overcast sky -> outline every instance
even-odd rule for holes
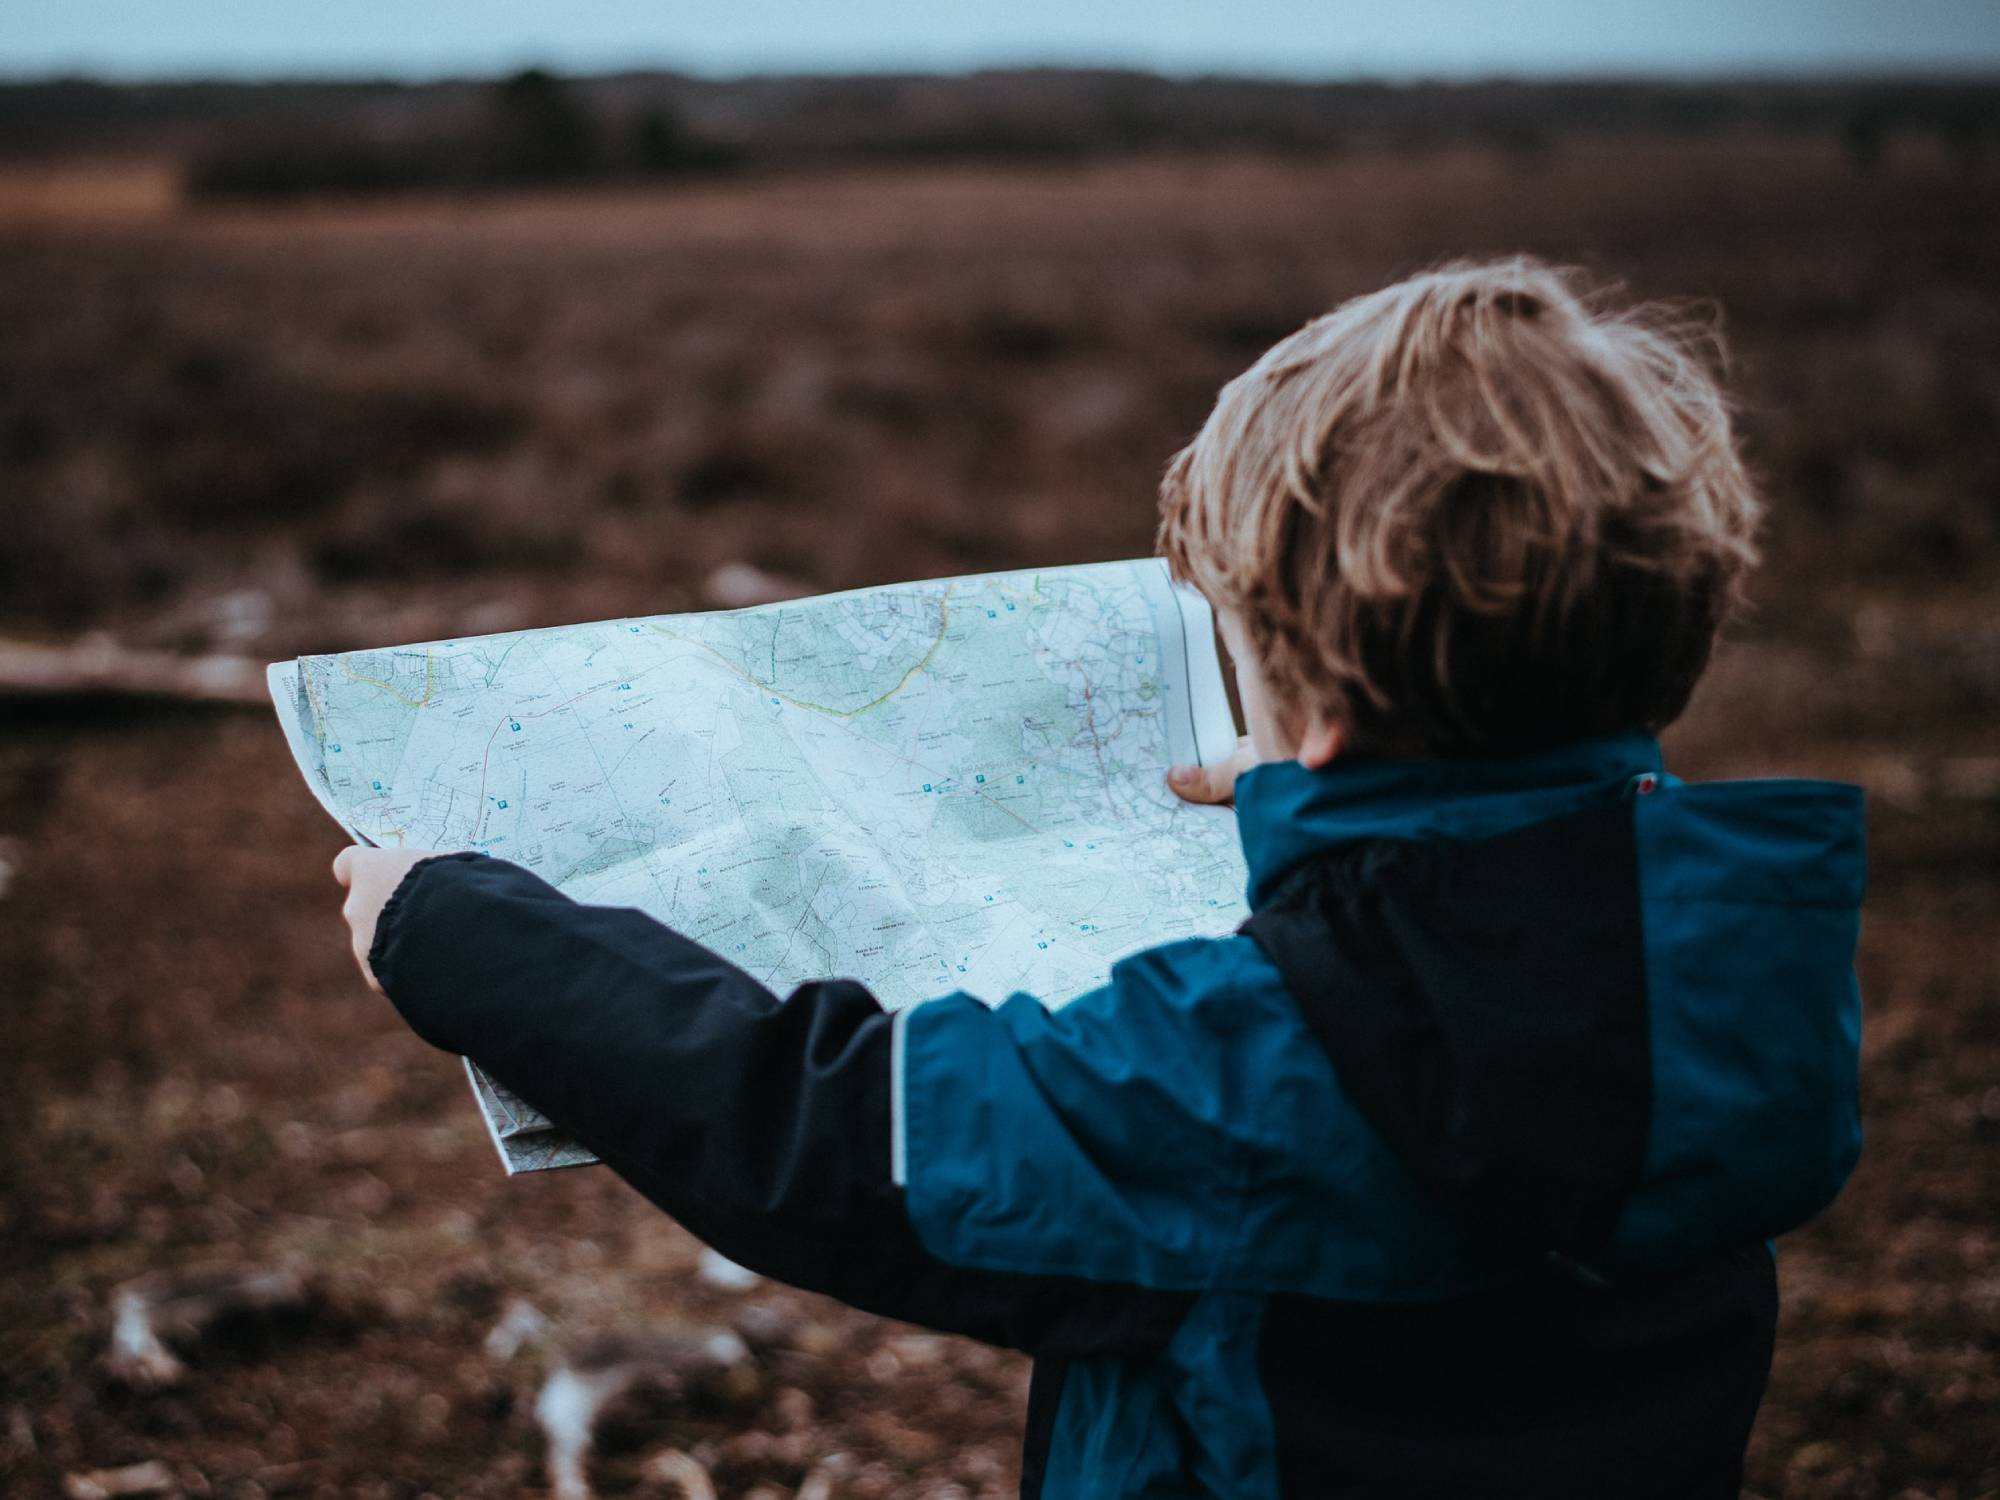
[[[665,67],[708,73],[964,68],[1038,63],[1127,65],[1176,73],[1223,71],[1295,76],[1777,72],[1929,70],[2000,73],[2000,0],[1215,0],[712,0],[699,4],[665,0],[24,0],[0,0],[0,72],[18,76],[77,70],[129,77],[484,73],[534,62],[571,70]]]

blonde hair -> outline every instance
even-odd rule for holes
[[[1240,619],[1278,704],[1293,719],[1316,712],[1340,718],[1356,744],[1398,754],[1468,755],[1526,748],[1629,727],[1662,728],[1682,711],[1754,553],[1761,504],[1737,453],[1728,407],[1708,364],[1722,355],[1714,335],[1650,307],[1615,310],[1575,272],[1517,258],[1446,266],[1349,301],[1284,339],[1224,388],[1199,435],[1171,461],[1162,485],[1159,545],[1174,571]]]

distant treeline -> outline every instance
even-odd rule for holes
[[[947,76],[774,76],[719,81],[656,73],[564,79],[537,68],[497,81],[114,85],[79,79],[0,85],[0,149],[17,154],[142,147],[171,150],[189,162],[189,191],[202,196],[274,196],[325,191],[368,192],[699,173],[856,160],[1054,159],[1143,152],[1229,150],[1318,154],[1361,145],[1407,149],[1469,141],[1530,155],[1578,135],[1752,132],[1833,135],[1865,167],[1899,134],[1926,134],[1966,165],[2000,145],[2000,79],[1661,80],[1298,83],[1221,77],[1181,79],[1103,70],[1018,70]]]
[[[185,188],[194,197],[278,197],[318,192],[375,193],[432,188],[470,188],[577,182],[599,178],[722,172],[738,164],[740,151],[691,132],[678,110],[663,101],[614,114],[594,108],[585,92],[542,70],[533,68],[491,85],[466,119],[439,118],[424,129],[388,133],[368,129],[364,121],[223,138],[192,153]]]

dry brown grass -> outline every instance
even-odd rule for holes
[[[160,219],[178,206],[181,194],[181,169],[173,159],[112,157],[101,159],[58,158],[0,162],[0,229],[67,227],[97,228]]]

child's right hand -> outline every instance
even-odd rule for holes
[[[380,915],[389,899],[415,864],[436,856],[436,851],[424,849],[386,849],[358,845],[341,850],[332,866],[334,877],[348,893],[341,912],[350,927],[352,952],[368,986],[381,994],[381,986],[369,963]]]
[[[1226,804],[1232,801],[1236,782],[1241,773],[1259,762],[1249,736],[1240,738],[1234,752],[1225,760],[1210,766],[1177,765],[1171,768],[1167,776],[1168,785],[1181,799],[1200,804]]]

